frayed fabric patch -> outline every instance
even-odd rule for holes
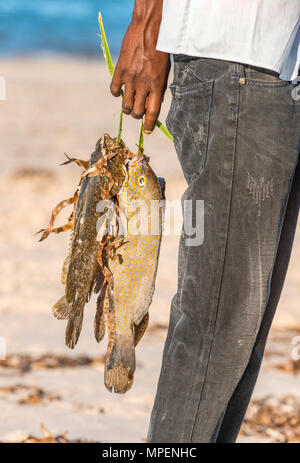
[[[274,186],[274,182],[273,177],[270,179],[266,179],[262,177],[258,180],[251,176],[249,172],[247,172],[247,187],[250,197],[254,200],[258,210],[257,212],[257,216],[261,216],[262,203],[273,196]]]
[[[198,145],[202,142],[204,134],[204,130],[202,125],[201,124],[197,132],[196,133],[190,125],[188,121],[187,124],[187,126],[190,134],[195,143]]]

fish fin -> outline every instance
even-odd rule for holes
[[[134,325],[135,330],[135,334],[134,345],[136,346],[144,334],[147,328],[149,321],[149,315],[147,312],[144,317],[143,317],[141,321],[138,325]]]
[[[67,302],[72,304],[75,298],[76,294],[76,282],[70,278],[73,276],[74,272],[74,268],[76,268],[76,266],[77,262],[75,260],[75,265],[73,261],[72,264],[72,268],[70,268],[71,266],[71,259],[69,264],[68,271],[66,276],[65,293],[66,300]]]
[[[68,254],[64,261],[61,276],[61,281],[62,285],[66,285],[67,281],[67,275],[68,269],[70,262],[70,254]]]
[[[110,357],[106,363],[105,374],[105,386],[110,392],[121,393],[127,392],[131,387],[133,383],[133,376],[135,369],[135,352],[133,336],[129,337],[125,337],[119,334],[117,334]]]
[[[95,280],[94,291],[95,294],[97,294],[102,288],[104,284],[105,279],[102,271],[100,265],[99,268],[99,272]]]
[[[160,177],[158,177],[158,181],[160,189],[162,199],[166,199],[165,195],[166,187],[166,182],[164,178]]]
[[[65,341],[68,348],[74,349],[80,335],[82,327],[83,317],[83,313],[85,302],[85,300],[81,301],[76,301],[72,308],[69,318],[66,330],[65,337]]]
[[[60,320],[68,320],[72,310],[72,304],[68,304],[64,295],[63,297],[59,299],[55,305],[53,306],[52,310],[54,317]]]
[[[106,292],[107,283],[104,283],[104,285],[99,294],[97,301],[96,313],[94,323],[94,331],[95,337],[97,342],[100,342],[103,338],[105,334],[105,328],[104,308],[104,304],[109,304],[109,301]]]

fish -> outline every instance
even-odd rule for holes
[[[120,213],[124,230],[123,242],[117,251],[118,258],[108,258],[108,267],[113,277],[113,289],[108,284],[106,300],[109,335],[108,347],[105,365],[105,385],[109,391],[124,393],[131,388],[136,365],[135,348],[142,337],[147,327],[149,319],[148,311],[153,297],[162,237],[165,190],[165,180],[157,177],[149,165],[149,158],[141,153],[127,162],[128,177],[117,196],[120,207]]]
[[[53,209],[48,227],[41,230],[42,234],[41,241],[48,237],[51,232],[57,233],[71,229],[71,234],[68,253],[63,265],[61,281],[65,288],[64,294],[52,308],[53,315],[58,319],[67,321],[65,336],[65,344],[72,349],[76,346],[81,332],[85,306],[94,292],[97,296],[96,309],[94,321],[94,335],[97,342],[101,341],[107,331],[108,342],[105,360],[104,383],[109,392],[125,393],[132,387],[136,365],[135,348],[144,334],[149,322],[149,311],[154,291],[162,237],[165,193],[165,180],[156,176],[149,163],[149,158],[142,153],[136,155],[128,149],[124,142],[105,134],[98,141],[89,161],[85,161],[67,157],[65,164],[73,162],[84,168],[77,190],[71,199],[62,201]],[[54,228],[54,221],[59,212],[68,204],[73,204],[73,211],[67,224],[58,228]],[[98,208],[104,201],[107,206]],[[107,226],[114,223],[112,229]]]
[[[99,248],[97,225],[101,213],[97,213],[97,205],[101,200],[114,198],[121,188],[126,175],[125,161],[128,156],[128,150],[123,142],[118,143],[116,139],[113,139],[106,133],[97,143],[95,150],[92,154],[81,184],[75,215],[74,228],[71,236],[69,252],[63,266],[62,281],[65,285],[65,294],[54,306],[52,310],[55,318],[68,320],[65,337],[66,346],[73,349],[77,343],[82,327],[84,307],[89,300],[98,280],[104,282],[103,270],[98,260]]]

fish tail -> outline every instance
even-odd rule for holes
[[[69,317],[65,335],[65,342],[68,348],[74,349],[80,335],[82,327],[83,319],[83,309],[84,311],[85,300],[80,300],[75,302],[75,303],[72,307],[71,313]]]
[[[135,359],[135,354],[134,339],[133,335],[125,336],[117,333],[115,339],[111,354],[106,364],[105,375],[105,386],[110,392],[114,391],[116,393],[125,393],[131,388],[133,381],[133,376],[136,364]]]
[[[65,296],[63,296],[63,297],[59,299],[52,309],[53,314],[57,319],[61,320],[65,320],[69,319],[72,309],[72,304],[69,304],[66,300]]]

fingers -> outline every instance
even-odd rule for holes
[[[147,86],[136,86],[135,79],[123,78],[123,73],[116,68],[110,87],[111,92],[115,97],[120,96],[122,85],[125,84],[122,106],[123,112],[137,119],[141,119],[146,113],[144,124],[144,130],[145,134],[150,134],[154,129],[160,110],[163,97],[163,92],[156,91],[156,92],[149,93]]]
[[[145,90],[147,89],[137,88],[135,96],[135,99],[133,109],[131,114],[133,118],[140,119],[144,116],[146,109],[146,102],[148,94],[149,93]]]
[[[147,104],[147,108],[146,113],[144,124],[144,132],[145,134],[149,134],[154,130],[157,118],[158,118],[161,106],[162,99],[162,95],[159,93],[150,93]]]
[[[121,90],[122,84],[123,86],[123,81],[121,73],[118,72],[116,67],[110,86],[110,90],[113,96],[117,97],[120,96]]]
[[[134,89],[133,85],[132,85],[128,84],[130,85],[125,85],[123,100],[122,105],[122,109],[125,114],[131,114],[134,104],[135,89]]]

